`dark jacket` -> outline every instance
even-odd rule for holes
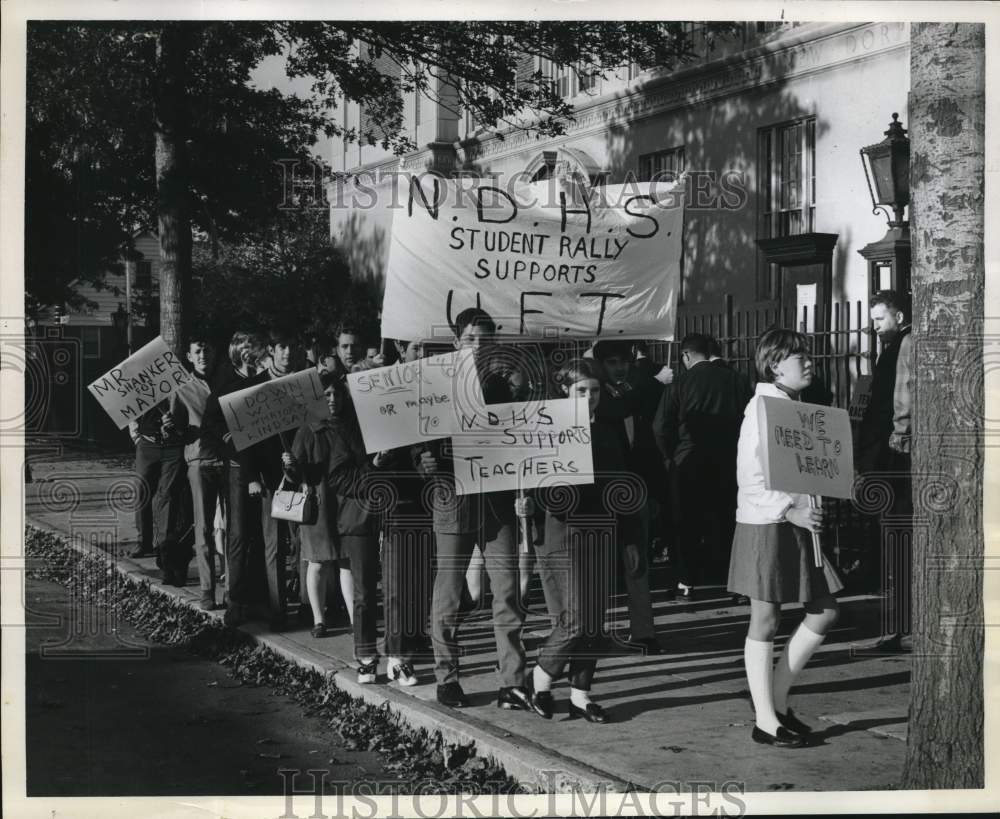
[[[502,524],[515,520],[514,505],[515,493],[511,491],[477,494],[458,495],[455,490],[454,461],[450,438],[444,438],[413,446],[411,450],[412,462],[415,469],[422,475],[421,459],[424,452],[431,452],[439,467],[434,475],[424,476],[432,483],[424,497],[430,498],[433,510],[433,528],[436,533],[456,534],[482,531],[487,541],[492,539]],[[512,400],[508,381],[499,372],[480,377],[486,405],[508,402]]]
[[[619,533],[616,539],[619,546],[638,544],[639,526],[638,508],[633,501],[642,496],[643,489],[639,484],[639,478],[627,468],[626,454],[622,446],[621,431],[617,422],[609,422],[598,417],[591,425],[591,444],[595,483],[586,485],[557,486],[536,490],[534,496],[539,509],[562,524],[569,524],[589,518],[604,515],[614,519]]]
[[[857,457],[857,470],[862,473],[887,469],[892,458],[889,442],[893,433],[894,405],[898,361],[901,346],[910,333],[910,327],[904,327],[892,340],[883,347],[875,365],[869,393],[869,401],[858,428]]]
[[[316,525],[300,527],[300,534],[307,543],[331,542],[339,546],[341,536],[373,536],[378,530],[372,467],[365,452],[362,437],[355,419],[330,420],[303,425],[296,433],[290,449],[297,462],[297,469],[289,476],[295,485],[304,482],[315,490],[318,503],[318,516]]]
[[[203,428],[206,433],[222,443],[222,455],[232,463],[241,463],[241,456],[231,441],[224,438],[229,432],[219,400],[220,397],[242,389],[250,385],[254,377],[242,377],[229,363],[221,363],[211,381],[211,391],[206,403],[203,420]]]
[[[622,387],[605,386],[596,412],[596,418],[604,422],[614,429],[624,456],[625,469],[638,475],[646,484],[652,494],[666,478],[662,463],[657,451],[652,426],[653,418],[644,412],[645,405],[642,392],[627,384]]]
[[[665,390],[653,423],[653,431],[658,449],[665,462],[680,466],[690,460],[690,465],[731,465],[734,475],[737,444],[745,408],[752,394],[747,380],[721,360],[698,363],[682,374]]]

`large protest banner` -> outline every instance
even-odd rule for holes
[[[88,389],[119,428],[123,428],[181,389],[193,378],[160,335],[89,385]]]
[[[682,186],[678,183],[635,183],[585,189],[562,178],[534,184],[411,176],[393,213],[382,316],[382,336],[405,339],[443,337],[461,310],[479,305],[496,319],[499,333],[552,339],[564,337],[673,338],[679,284],[683,217]]]
[[[594,482],[589,413],[587,399],[565,398],[548,401],[535,401],[490,405],[479,412],[462,415],[463,433],[452,437],[456,491],[459,495],[472,493],[534,488],[545,485],[572,484],[590,484]]]
[[[330,417],[318,372],[314,369],[310,369],[271,380],[220,397],[219,401],[236,450],[242,450],[259,441],[290,429],[294,429],[308,421]]]
[[[462,411],[468,416],[479,410],[486,404],[471,350],[463,350],[380,368],[348,374],[347,380],[368,454],[455,434],[462,431]]]
[[[765,485],[767,489],[829,497],[851,498],[854,475],[852,435],[848,411],[841,409],[765,396],[762,401],[758,419],[763,455]]]

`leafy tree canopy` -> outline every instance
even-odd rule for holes
[[[602,75],[625,64],[672,67],[694,55],[687,27],[681,22],[552,21],[382,22],[347,21],[85,22],[46,21],[28,25],[27,101],[26,290],[38,303],[74,302],[73,281],[99,281],[131,245],[131,236],[141,228],[160,232],[164,276],[186,278],[190,269],[188,230],[200,231],[218,241],[234,243],[259,234],[277,219],[283,197],[281,161],[307,160],[320,134],[382,145],[400,154],[416,147],[403,126],[403,92],[418,91],[447,105],[470,110],[483,125],[498,131],[520,126],[547,135],[561,134],[573,110],[543,71],[524,71],[524,55],[542,58],[584,76]],[[312,93],[308,98],[253,86],[252,74],[265,58],[284,56],[289,77],[311,77]],[[345,129],[337,107],[341,96],[360,103],[367,113],[365,133]],[[172,150],[171,184],[166,185],[156,158],[157,138]],[[168,30],[175,53],[179,42],[183,59],[160,60],[158,51]],[[183,104],[165,119],[164,95],[179,89]],[[190,313],[186,295],[163,313],[175,322],[179,310]],[[707,24],[708,38],[729,28],[729,24]]]

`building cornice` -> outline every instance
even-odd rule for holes
[[[567,123],[566,134],[556,138],[540,140],[531,131],[510,129],[500,137],[493,135],[459,142],[459,154],[466,164],[488,159],[499,159],[519,152],[529,146],[548,147],[615,125],[628,124],[673,110],[700,105],[749,90],[804,77],[846,64],[869,59],[909,47],[905,23],[872,23],[867,24],[810,24],[790,31],[760,46],[698,66],[693,66],[639,80],[625,89],[598,97],[577,109],[574,121]]]

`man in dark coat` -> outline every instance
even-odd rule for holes
[[[653,431],[666,470],[669,475],[675,522],[678,527],[678,586],[689,599],[696,585],[707,581],[724,582],[735,523],[736,495],[736,450],[744,410],[751,394],[747,380],[718,357],[711,361],[715,341],[706,335],[690,334],[681,341],[681,359],[686,369],[665,391],[653,423]]]
[[[649,553],[653,494],[665,482],[665,474],[657,454],[652,433],[652,417],[645,413],[651,403],[646,399],[652,389],[644,378],[636,388],[629,379],[631,368],[629,342],[617,340],[599,341],[594,347],[593,355],[606,371],[607,379],[596,412],[597,418],[613,425],[617,430],[628,470],[641,482],[645,499],[638,513],[639,537],[638,566],[626,565],[629,554],[621,553],[621,561],[625,576],[631,633],[628,641],[650,655],[662,651],[656,637],[651,604]]]
[[[878,541],[871,543],[873,554],[881,554],[882,584],[887,593],[883,613],[883,638],[876,648],[889,652],[906,650],[904,637],[910,633],[911,556],[912,514],[910,463],[912,364],[912,342],[905,301],[895,291],[880,291],[871,300],[870,316],[881,345],[870,386],[869,401],[860,422],[856,447],[856,471],[868,480],[886,484],[891,492],[891,501],[872,530]]]

